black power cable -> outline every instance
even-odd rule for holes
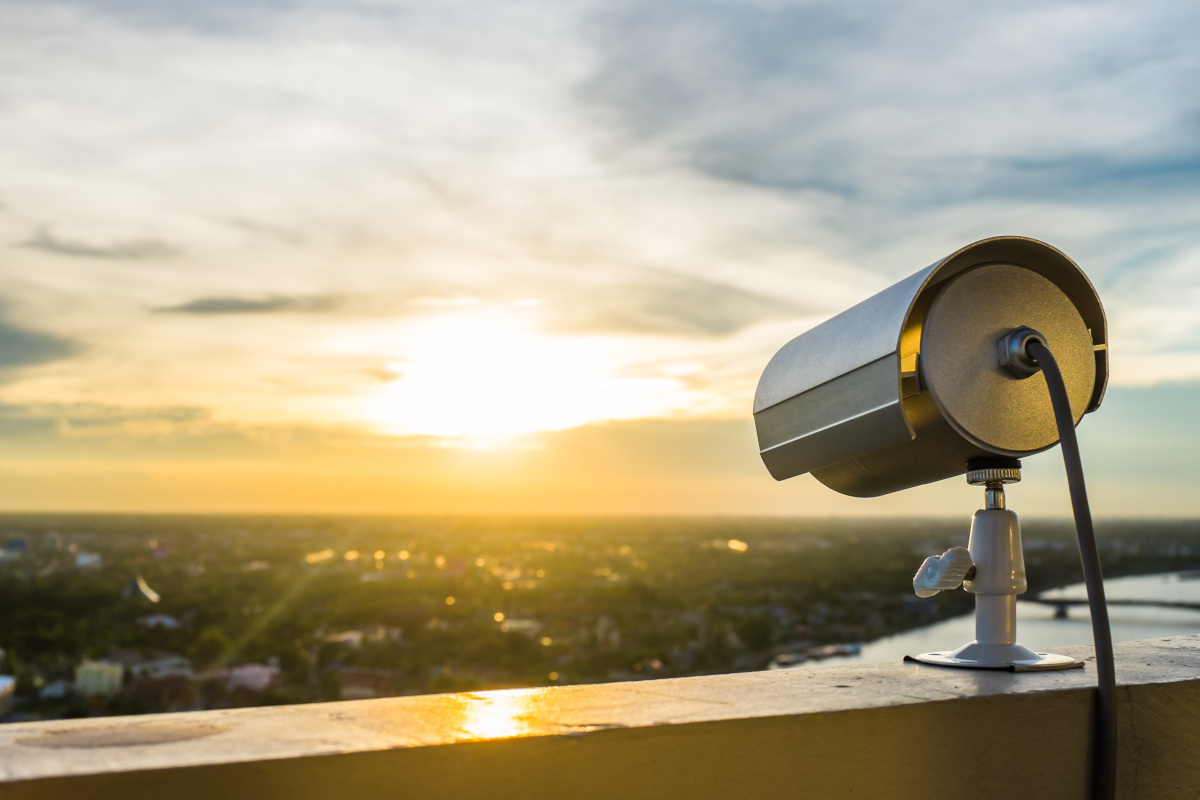
[[[1047,346],[1036,337],[1029,337],[1025,350],[1039,365],[1045,377],[1055,415],[1068,483],[1091,616],[1098,683],[1092,770],[1092,797],[1096,800],[1112,800],[1115,793],[1116,757],[1115,671],[1112,641],[1098,550],[1096,543],[1080,455],[1069,398],[1061,371]]]

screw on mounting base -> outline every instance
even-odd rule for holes
[[[1019,482],[1021,478],[1021,461],[1010,458],[980,458],[969,461],[967,466],[966,479],[969,484],[985,486],[985,509],[1004,509],[1006,505],[1003,485]]]
[[[1019,482],[1021,478],[1020,466],[1015,467],[1000,467],[978,468],[969,469],[966,474],[967,482],[972,485],[980,485],[987,486],[994,483],[1002,485]]]

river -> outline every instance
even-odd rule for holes
[[[1112,601],[1123,599],[1144,601],[1200,603],[1200,575],[1193,573],[1166,573],[1162,574],[1111,579],[1105,580],[1112,634],[1115,642],[1160,638],[1183,634],[1200,633],[1200,610],[1152,606],[1115,606]],[[952,650],[974,639],[974,614],[968,614],[888,637],[863,645],[859,653],[806,662],[801,667],[838,663],[867,663],[891,661],[929,651]],[[1018,601],[1018,642],[1038,651],[1049,651],[1073,645],[1092,645],[1090,616],[1086,606],[1071,606],[1068,619],[1055,619],[1056,607]],[[1045,592],[1043,598],[1086,599],[1083,583]]]

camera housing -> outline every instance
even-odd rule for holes
[[[777,481],[808,473],[837,492],[858,497],[878,496],[966,473],[969,461],[1018,458],[1048,449],[1059,441],[1044,377],[1025,358],[1023,347],[1004,338],[1023,326],[1036,336],[1052,347],[1066,382],[1075,424],[1101,404],[1108,377],[1107,326],[1099,296],[1082,270],[1062,252],[1038,240],[1004,235],[971,244],[791,340],[774,355],[761,376],[754,399],[754,417],[762,461]]]

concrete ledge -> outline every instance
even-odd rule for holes
[[[432,696],[341,703],[0,726],[0,797],[5,798],[276,798],[705,798],[794,797],[918,798],[963,792],[973,798],[1084,798],[1095,673],[1090,661],[1084,670],[1018,674],[954,670],[903,663],[844,666],[616,684]],[[1200,797],[1200,635],[1118,645],[1121,798]],[[1066,648],[1060,651],[1090,660],[1089,648]]]

